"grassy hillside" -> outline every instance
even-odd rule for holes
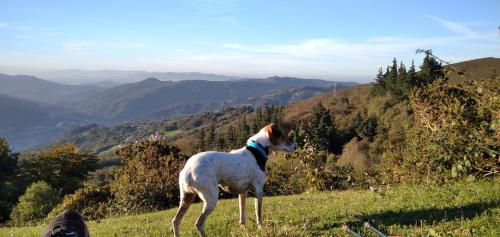
[[[373,219],[380,229],[391,234],[401,234],[407,236],[497,236],[500,232],[500,179],[473,182],[465,182],[442,187],[426,186],[401,186],[393,188],[384,188],[382,192],[377,193],[366,190],[334,192],[308,193],[298,195],[270,197],[264,199],[264,218],[265,228],[261,231],[256,229],[251,200],[248,206],[249,219],[247,229],[240,228],[238,221],[238,200],[234,199],[220,201],[217,207],[207,222],[207,233],[211,236],[348,236],[339,228],[343,222],[347,222],[351,227],[367,236],[376,236],[361,227],[363,219]],[[91,236],[171,236],[169,223],[176,210],[172,209],[164,211],[137,215],[116,217],[88,223]],[[201,209],[200,203],[191,207],[183,221],[182,230],[183,236],[197,236],[194,223]],[[0,236],[38,236],[44,226],[16,228],[0,228]]]

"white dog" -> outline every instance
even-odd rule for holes
[[[239,195],[240,219],[240,224],[245,225],[245,202],[248,191],[253,188],[256,196],[255,205],[258,226],[261,227],[262,221],[262,204],[263,188],[266,174],[264,170],[269,147],[274,146],[281,150],[292,153],[295,149],[295,145],[291,143],[285,134],[275,124],[270,124],[261,129],[257,134],[248,139],[246,147],[226,153],[227,152],[216,152],[212,151],[199,153],[189,158],[179,176],[180,198],[180,205],[176,215],[172,221],[172,225],[174,236],[178,237],[182,218],[197,194],[204,203],[203,210],[196,223],[200,236],[206,236],[204,225],[208,216],[214,209],[218,200],[219,192],[218,185],[225,191]]]

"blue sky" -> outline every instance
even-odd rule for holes
[[[0,7],[0,69],[25,68],[50,69],[101,69],[171,71],[177,72],[194,71],[244,76],[260,76],[283,75],[332,79],[347,76],[373,77],[379,67],[389,64],[394,56],[409,64],[413,58],[419,63],[421,57],[414,54],[417,48],[432,49],[437,55],[452,62],[488,56],[500,57],[500,1],[350,1],[264,1],[216,0],[152,1],[76,1],[2,0]]]

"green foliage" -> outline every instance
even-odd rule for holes
[[[311,188],[309,183],[305,176],[305,170],[303,164],[299,158],[302,154],[299,150],[297,153],[289,154],[277,153],[270,158],[266,167],[266,172],[267,176],[264,188],[265,195],[275,196],[276,195],[288,195],[301,193]]]
[[[101,219],[110,215],[110,206],[112,206],[112,197],[110,189],[108,185],[104,185],[100,186],[89,186],[79,189],[75,193],[65,196],[63,202],[56,207],[48,214],[46,219],[50,220],[65,210],[69,209],[77,211],[80,214],[87,220]]]
[[[56,189],[60,190],[63,195],[71,193],[83,186],[83,182],[88,176],[89,172],[95,170],[97,167],[97,160],[95,156],[81,151],[73,144],[65,144],[63,145],[55,145],[39,152],[35,152],[27,153],[20,162],[21,172],[25,177],[32,182],[42,180],[46,182]]]
[[[19,198],[19,202],[13,209],[10,215],[11,220],[15,224],[23,224],[36,222],[43,219],[52,209],[59,201],[59,192],[55,189],[51,187],[48,183],[41,181],[39,182],[33,183],[27,188],[25,193]]]
[[[298,156],[302,164],[301,168],[307,183],[307,188],[314,190],[323,190],[344,189],[349,186],[349,177],[352,169],[338,166],[335,163],[335,155],[326,153],[326,150],[322,150],[306,137],[304,147]]]
[[[16,203],[19,195],[21,195],[24,190],[25,186],[18,176],[18,153],[12,153],[8,144],[4,138],[0,138],[0,223],[5,222],[8,218],[10,212],[12,208]]]
[[[179,193],[178,186],[178,175],[188,157],[181,154],[177,147],[168,145],[166,141],[160,140],[152,141],[148,140],[144,140],[135,144],[129,145],[118,151],[117,153],[121,160],[123,165],[115,174],[114,180],[110,182],[111,192],[114,197],[113,204],[117,211],[127,213],[148,211],[161,209],[177,205]]]
[[[441,63],[432,55],[432,51],[430,50],[417,50],[417,53],[422,52],[426,55],[423,61],[423,63],[420,67],[421,70],[418,74],[418,79],[416,84],[421,87],[424,86],[431,84],[437,79],[439,78],[443,78],[444,76],[443,68]]]
[[[488,87],[484,87],[482,92],[478,93],[470,88],[455,86],[442,79],[436,81],[428,86],[415,91],[412,96],[412,106],[415,112],[417,124],[409,129],[402,149],[407,154],[401,162],[405,163],[405,167],[432,180],[443,181],[454,178],[473,176],[485,176],[497,174],[496,162],[500,149],[500,145],[497,140],[498,128],[494,128],[500,100],[491,100],[492,91],[488,91]]]
[[[330,112],[320,103],[312,107],[312,115],[309,123],[308,130],[308,135],[310,140],[310,144],[312,144],[316,149],[321,150],[331,150],[332,144],[332,139],[335,134],[335,128],[334,123],[330,115]]]
[[[304,125],[302,121],[299,121],[293,130],[291,131],[290,132],[288,136],[292,140],[296,147],[301,148],[303,148],[305,143],[306,132],[304,128]]]

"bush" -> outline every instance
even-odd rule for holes
[[[72,193],[83,186],[83,181],[88,177],[88,173],[96,169],[97,167],[97,160],[95,156],[81,151],[73,144],[66,144],[62,145],[55,145],[39,152],[26,154],[20,161],[21,173],[31,181],[37,181],[42,180],[54,187],[61,190],[62,194],[63,195]]]
[[[168,145],[166,141],[155,141],[145,140],[138,143],[127,146],[117,152],[122,162],[123,166],[116,172],[114,180],[111,183],[111,191],[114,196],[114,204],[118,211],[126,213],[152,211],[172,207],[177,205],[179,196],[178,177],[180,171],[183,167],[188,157],[182,155],[177,147]]]
[[[39,182],[33,183],[27,188],[25,194],[19,197],[19,202],[13,209],[10,215],[10,217],[13,223],[18,225],[32,223],[41,220],[56,206],[59,201],[59,192],[51,187],[44,180]]]
[[[368,169],[372,165],[369,159],[368,154],[368,147],[357,139],[358,138],[353,138],[350,142],[343,146],[342,154],[341,155],[337,162],[338,165],[343,166],[348,166],[353,168],[359,173],[364,171]]]
[[[87,220],[91,220],[100,219],[109,216],[109,201],[112,200],[111,195],[110,189],[108,185],[102,186],[90,186],[77,190],[74,194],[66,195],[62,203],[55,208],[47,215],[47,219],[51,220],[56,216],[64,211],[64,210],[69,209],[74,210],[83,216]]]
[[[298,158],[299,150],[297,153],[289,154],[278,153],[270,158],[266,167],[266,171],[267,175],[264,189],[265,195],[288,195],[301,193],[307,190],[309,186],[305,177],[305,171]]]

